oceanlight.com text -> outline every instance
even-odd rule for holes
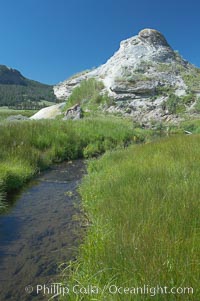
[[[123,295],[131,294],[132,295],[149,295],[153,297],[157,295],[168,294],[172,294],[174,295],[179,294],[177,295],[184,294],[193,294],[193,290],[194,291],[192,287],[176,287],[160,286],[158,285],[154,287],[153,286],[145,285],[141,287],[122,287],[114,285],[110,285],[108,289],[109,293],[114,295],[118,294]]]
[[[162,286],[158,285],[156,286],[146,285],[136,287],[132,287],[118,286],[114,284],[110,285],[106,285],[103,287],[99,287],[95,285],[90,284],[86,286],[82,286],[78,284],[71,286],[64,286],[60,283],[53,283],[46,285],[39,284],[35,286],[29,285],[25,288],[26,294],[32,294],[34,291],[34,294],[46,296],[50,298],[58,296],[75,295],[97,295],[101,294],[118,295],[148,295],[152,297],[159,295],[165,295],[163,294],[174,295],[190,295],[194,294],[194,289],[191,287],[176,287]]]

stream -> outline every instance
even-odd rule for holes
[[[80,212],[78,204],[80,200],[77,189],[83,176],[86,172],[85,163],[81,160],[76,160],[55,165],[48,170],[40,174],[25,187],[16,197],[11,208],[4,214],[0,216],[0,301],[33,301],[48,300],[48,297],[36,293],[35,287],[38,285],[50,284],[60,280],[60,273],[59,265],[68,262],[76,258],[77,250],[84,232],[77,217]],[[24,291],[28,285],[28,292]]]

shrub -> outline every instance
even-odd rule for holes
[[[104,87],[103,83],[100,81],[95,80],[97,79],[92,78],[91,79],[83,80],[79,86],[73,89],[73,91],[69,98],[68,97],[67,103],[64,109],[65,110],[70,107],[78,103],[83,105],[86,106],[86,104],[99,104],[104,100],[103,95],[100,94]]]
[[[192,68],[194,69],[190,69],[190,71],[188,73],[182,72],[182,74],[181,74],[183,79],[187,86],[189,90],[189,91],[193,92],[193,91],[195,92],[196,90],[200,90],[200,69],[196,68]]]
[[[181,113],[185,111],[185,107],[183,103],[182,102],[181,98],[179,97],[174,94],[170,94],[166,102],[165,101],[166,106],[166,110],[167,108],[170,114],[174,114]]]
[[[187,105],[191,104],[191,103],[195,102],[196,98],[196,96],[192,93],[189,94],[182,97],[181,98],[182,102]]]

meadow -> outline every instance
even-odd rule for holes
[[[144,133],[142,136],[139,131],[133,129],[131,121],[115,118],[106,117],[104,118],[91,118],[75,121],[67,121],[55,120],[8,122],[4,121],[0,126],[0,191],[5,192],[10,192],[23,186],[25,182],[31,178],[37,173],[54,163],[78,158],[89,158],[93,156],[97,156],[106,151],[115,148],[126,146],[134,141],[138,142],[145,139]]]
[[[77,294],[73,293],[60,300],[106,300],[110,301],[127,300],[167,300],[200,300],[199,283],[200,275],[199,262],[200,232],[199,208],[200,190],[199,186],[200,170],[200,135],[187,136],[181,135],[144,144],[131,146],[127,149],[108,152],[99,159],[92,160],[88,167],[88,174],[85,178],[80,188],[84,211],[89,224],[87,234],[84,242],[80,249],[78,260],[70,264],[64,272],[63,284],[71,287],[71,292],[74,286],[87,288],[89,284],[98,287],[98,294]],[[142,294],[140,289],[138,294],[132,290],[132,294],[123,292],[124,288],[143,288],[145,285],[150,291]],[[168,294],[162,293],[162,288],[167,287]],[[116,287],[121,288],[120,292],[114,293]]]
[[[140,301],[153,299],[158,301],[187,300],[197,301],[200,297],[198,289],[199,269],[199,218],[200,136],[200,124],[199,120],[183,122],[180,126],[171,127],[170,132],[177,135],[166,137],[163,129],[151,130],[140,129],[131,120],[110,116],[90,117],[75,121],[47,120],[36,121],[2,122],[0,126],[0,211],[5,210],[8,205],[6,201],[6,193],[17,190],[36,174],[57,162],[82,158],[90,159],[88,166],[88,175],[84,177],[80,190],[82,198],[82,209],[84,213],[84,222],[88,224],[86,236],[80,248],[79,255],[76,261],[69,263],[68,268],[63,271],[63,285],[85,287],[90,285],[99,287],[99,294],[70,294],[60,300],[109,300],[133,300]],[[148,292],[142,294],[140,288],[138,293],[120,293],[123,289],[141,287],[148,286]],[[179,293],[173,294],[162,294],[162,287],[178,289]],[[187,136],[179,134],[185,130],[192,131],[193,135]],[[184,294],[179,292],[183,288],[193,288],[193,294],[187,290]],[[114,293],[109,291],[110,286],[113,291],[115,287],[120,288],[120,292]],[[156,294],[156,288],[160,288]]]
[[[29,117],[36,113],[38,111],[32,110],[18,110],[10,109],[7,107],[0,107],[0,122],[5,121],[8,117],[16,115],[22,115],[28,117]]]

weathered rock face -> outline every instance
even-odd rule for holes
[[[148,43],[155,46],[155,48],[157,44],[158,48],[160,46],[166,47],[170,48],[170,47],[165,38],[161,33],[156,30],[152,29],[145,29],[140,31],[138,36],[143,42]]]
[[[122,93],[125,90],[128,94],[137,93],[141,94],[146,92],[152,84],[148,83],[154,81],[153,86],[157,85],[160,78],[157,70],[156,70],[156,63],[172,63],[175,59],[175,54],[171,47],[170,47],[162,34],[155,30],[150,29],[146,29],[141,31],[138,35],[121,42],[119,50],[103,65],[92,71],[64,82],[54,87],[54,92],[58,98],[66,98],[70,95],[72,90],[83,80],[87,78],[95,77],[98,79],[103,81],[106,88],[111,95],[119,101],[118,93]],[[174,76],[171,78],[164,78],[170,83],[176,80]],[[130,95],[130,99],[132,99],[132,95]],[[155,79],[155,74],[158,77]],[[141,87],[141,81],[143,82]],[[144,75],[146,75],[144,79]]]
[[[67,110],[64,115],[63,121],[64,120],[69,120],[69,119],[73,120],[77,120],[81,118],[82,118],[82,110],[80,105],[78,104],[77,104],[73,106],[68,109]]]
[[[125,113],[128,112],[137,120],[142,120],[156,118],[160,120],[166,119],[166,115],[169,113],[167,110],[163,111],[163,104],[171,93],[180,97],[185,95],[188,91],[188,85],[184,78],[185,73],[190,75],[191,70],[196,69],[186,61],[176,52],[172,49],[162,34],[156,30],[152,29],[144,29],[137,35],[121,42],[119,50],[103,65],[91,71],[80,74],[59,84],[54,87],[54,92],[57,98],[67,100],[74,88],[78,86],[84,79],[95,78],[103,82],[108,95],[112,96],[116,105],[105,109],[108,111]]]

